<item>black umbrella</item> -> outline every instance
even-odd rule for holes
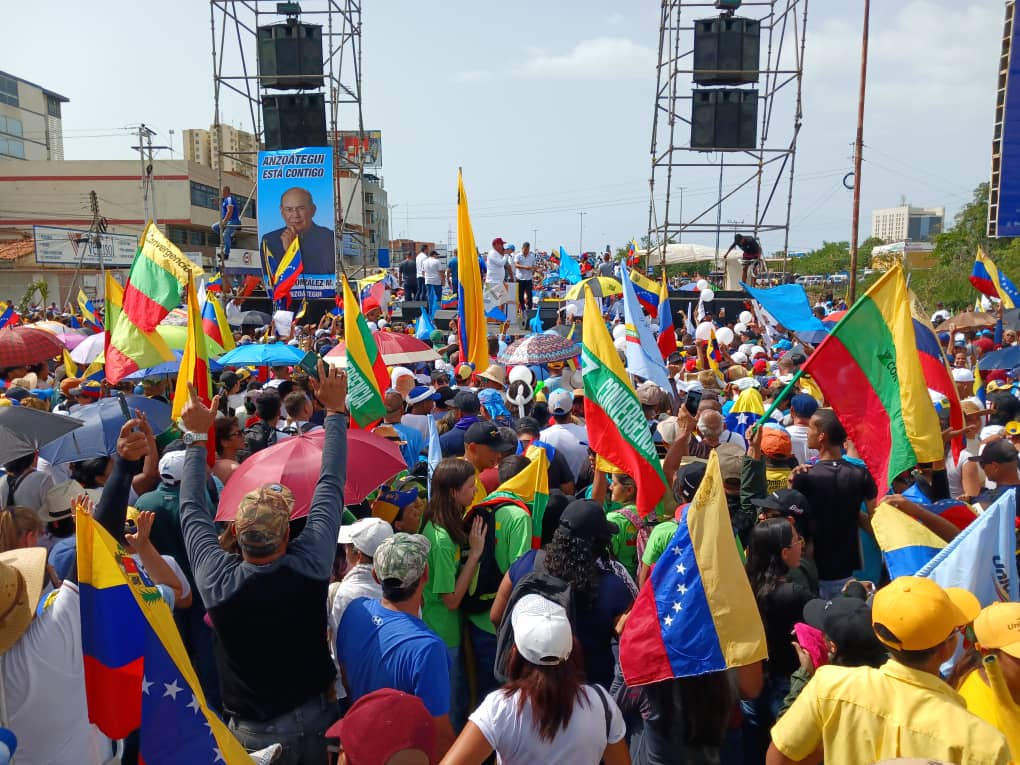
[[[228,323],[232,326],[243,326],[247,325],[258,326],[268,325],[272,321],[272,317],[267,313],[256,310],[247,310],[228,318]]]
[[[0,464],[4,464],[33,453],[41,447],[82,426],[84,422],[75,418],[20,406],[0,407]]]
[[[979,361],[978,366],[981,371],[986,371],[1000,369],[1010,370],[1020,365],[1020,346],[1008,346],[999,350],[983,355]]]
[[[1020,308],[1004,310],[1002,318],[1003,326],[1006,329],[1020,330]]]

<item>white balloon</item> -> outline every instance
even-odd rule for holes
[[[522,381],[532,385],[534,381],[534,374],[526,365],[516,365],[509,370],[508,378],[509,382]]]
[[[745,325],[752,322],[754,317],[750,311],[746,310],[740,313],[739,318],[740,322]]]
[[[733,329],[736,334],[741,334],[746,331],[746,327],[744,323],[739,322],[735,324]]]
[[[613,335],[614,341],[626,337],[626,326],[623,324],[619,324],[613,327]]]
[[[716,337],[720,344],[728,346],[734,341],[734,334],[732,330],[727,327],[722,327],[715,331]]]
[[[714,325],[710,322],[703,322],[696,327],[695,337],[697,341],[708,342],[714,329]]]
[[[715,294],[712,289],[707,288],[701,289],[700,297],[703,302],[710,302],[714,300]]]
[[[703,290],[709,287],[709,282],[704,279],[700,279],[696,282],[696,286],[698,290]]]

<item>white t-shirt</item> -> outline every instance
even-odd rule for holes
[[[383,594],[381,585],[374,579],[371,564],[360,564],[347,571],[333,594],[327,615],[330,632],[329,646],[331,654],[338,669],[335,687],[338,699],[346,698],[347,694],[335,655],[337,633],[339,624],[347,607],[356,599],[364,597],[381,600]]]
[[[503,283],[505,280],[505,267],[507,263],[507,256],[501,254],[495,250],[490,250],[486,257],[486,266],[487,268],[485,281],[488,283]]]
[[[799,424],[792,424],[786,427],[791,439],[792,452],[799,464],[808,464],[810,460],[818,457],[818,451],[814,449],[809,449],[807,445],[807,426]]]
[[[15,761],[20,765],[100,765],[112,756],[112,744],[88,720],[88,708],[85,691],[79,596],[77,585],[65,580],[51,603],[33,621],[27,631],[4,656],[3,667],[9,725],[19,741]]]
[[[520,281],[529,281],[533,280],[534,270],[523,270],[519,267],[522,266],[533,269],[535,265],[536,259],[534,254],[529,252],[528,254],[520,253],[516,254],[513,259],[515,267],[515,278]]]
[[[570,763],[574,765],[598,765],[608,744],[620,742],[625,735],[626,729],[621,712],[606,690],[602,689],[605,706],[594,686],[586,685],[581,687],[580,697],[576,700],[568,725],[559,730],[552,741],[540,739],[529,701],[518,711],[518,691],[508,697],[500,690],[491,692],[469,717],[497,753],[497,762],[503,765],[534,765],[538,763]],[[610,716],[608,738],[606,734],[606,706]]]
[[[416,255],[416,260],[417,278],[424,278],[424,264],[429,256],[425,253],[421,252]]]
[[[439,258],[431,256],[425,259],[423,266],[423,273],[426,284],[433,285],[442,285],[442,280],[441,275],[444,270],[442,262]]]
[[[16,488],[14,494],[15,505],[30,508],[38,512],[44,503],[48,492],[54,485],[54,478],[47,473],[34,469],[19,482],[15,479]],[[6,508],[8,503],[9,485],[12,476],[6,475],[0,478],[0,509]]]
[[[190,585],[182,569],[176,560],[171,555],[160,555],[171,569],[175,575],[181,588],[181,601],[191,595],[191,590]],[[138,567],[151,582],[152,576],[145,567],[139,555],[133,553],[131,557],[135,562]]]
[[[588,457],[588,434],[585,426],[572,423],[555,424],[545,429],[540,432],[540,440],[549,444],[562,453],[576,479],[581,469]]]

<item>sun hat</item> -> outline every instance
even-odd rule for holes
[[[351,544],[355,549],[369,557],[373,557],[379,545],[394,533],[391,524],[379,517],[367,517],[358,520],[355,523],[341,526],[338,535],[338,544]]]
[[[522,657],[531,663],[542,666],[553,666],[561,664],[569,657],[572,649],[573,639],[570,623],[565,608],[537,594],[527,594],[514,605],[511,615],[515,646]]]
[[[31,547],[14,549],[0,554],[0,612],[3,616],[0,622],[0,656],[7,652],[29,628],[42,593],[46,570],[46,549],[42,547]]]
[[[944,589],[930,579],[916,576],[900,576],[876,592],[872,606],[872,623],[879,641],[893,649],[903,651],[923,651],[934,647],[947,640],[954,630],[971,622],[979,614],[979,606],[975,598],[964,590],[957,588]]]
[[[503,386],[505,386],[507,382],[506,372],[503,366],[495,365],[491,365],[482,372],[477,375],[479,377]]]

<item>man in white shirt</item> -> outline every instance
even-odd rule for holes
[[[442,298],[442,287],[445,277],[445,270],[437,252],[433,250],[425,260],[422,267],[424,276],[425,292],[425,299],[428,305],[434,305],[438,308]]]
[[[548,406],[556,424],[542,430],[538,440],[549,444],[563,454],[576,480],[581,469],[588,457],[588,434],[585,426],[574,422],[571,413],[573,405],[573,395],[571,391],[557,389],[548,397]]]
[[[525,242],[522,246],[522,251],[514,256],[515,277],[518,283],[518,303],[522,312],[528,311],[533,308],[533,278],[536,260],[535,256],[530,250],[530,242]]]
[[[427,245],[422,245],[421,250],[416,257],[416,267],[417,289],[415,296],[415,300],[425,300],[425,275],[424,266],[425,262],[428,258],[428,249]]]
[[[485,307],[487,312],[495,307],[502,309],[507,301],[507,291],[504,283],[505,277],[505,268],[509,261],[505,248],[503,239],[497,237],[492,242],[492,248],[486,256],[486,269],[484,289],[485,295]]]
[[[801,393],[792,397],[790,404],[790,415],[793,423],[786,427],[791,439],[792,452],[799,464],[804,465],[818,456],[818,451],[807,447],[807,435],[809,422],[812,416],[818,408],[818,401],[806,393]]]

